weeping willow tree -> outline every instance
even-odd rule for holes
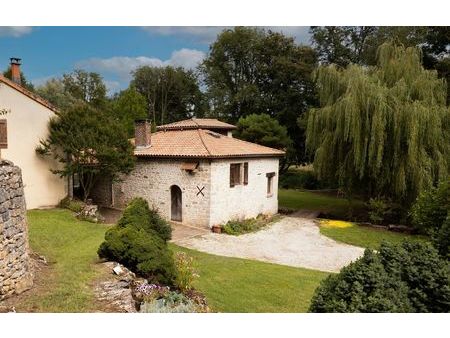
[[[442,179],[447,179],[449,163],[449,135],[450,111],[446,104],[446,82],[438,78],[436,72],[426,70],[422,67],[420,50],[413,48],[407,48],[390,42],[382,45],[377,51],[377,65],[369,68],[355,65],[351,65],[344,69],[339,69],[332,65],[320,67],[315,71],[315,80],[317,85],[320,103],[320,108],[311,110],[308,116],[306,147],[314,156],[314,167],[320,179],[336,180],[341,188],[350,196],[356,191],[365,193],[368,197],[383,196],[407,204],[413,201],[418,192]]]

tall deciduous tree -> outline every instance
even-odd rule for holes
[[[267,114],[253,114],[240,118],[237,124],[237,128],[233,134],[237,138],[270,147],[282,150],[287,152],[287,157],[293,156],[293,143],[287,132],[287,127],[280,125],[278,121]],[[287,166],[288,158],[284,158],[282,161],[280,170],[283,171]]]
[[[420,51],[415,48],[408,48],[390,43],[385,43],[378,49],[378,62],[376,67],[365,67],[351,65],[344,69],[338,69],[335,65],[319,67],[315,74],[321,108],[310,110],[307,131],[307,145],[309,150],[315,154],[314,167],[320,178],[333,178],[338,180],[340,186],[350,194],[359,188],[369,196],[383,195],[410,204],[422,189],[430,186],[448,175],[449,143],[449,109],[446,105],[446,82],[438,78],[435,71],[424,70],[421,64]]]
[[[123,126],[127,133],[129,137],[133,136],[134,132],[134,121],[140,119],[144,119],[148,117],[147,110],[147,105],[145,97],[138,92],[134,86],[131,86],[127,89],[122,91],[114,96],[111,101],[111,108],[112,114],[117,121]]]
[[[311,78],[311,74],[316,64],[316,53],[309,47],[297,45],[294,40],[279,33],[257,28],[237,27],[233,29],[224,30],[210,48],[210,52],[201,67],[201,72],[207,89],[207,93],[212,107],[212,115],[226,120],[234,124],[242,117],[253,114],[267,114],[276,119],[283,125],[288,128],[288,132],[294,143],[296,151],[296,161],[304,161],[304,133],[295,122],[315,101],[314,87]]]
[[[62,168],[53,168],[52,172],[63,177],[70,177],[74,174],[78,174],[84,194],[84,200],[88,197],[97,177],[108,177],[115,179],[119,173],[128,173],[134,166],[133,148],[129,141],[123,127],[118,124],[111,116],[86,104],[82,104],[73,107],[50,120],[49,125],[49,134],[47,139],[41,141],[41,145],[35,150],[41,155],[51,155],[62,164]]]
[[[61,79],[53,78],[41,85],[36,88],[36,93],[47,100],[59,109],[63,111],[69,109],[75,105],[83,103],[84,101],[80,99],[75,98],[68,90],[66,90],[63,82]]]
[[[199,117],[203,116],[205,109],[205,103],[204,96],[199,87],[198,81],[194,73],[180,67],[176,68],[170,66],[164,67],[157,67],[143,66],[134,71],[132,83],[136,90],[146,98],[149,118],[153,120],[154,125],[168,123],[183,119],[190,118],[194,116]]]
[[[64,74],[62,81],[66,92],[70,93],[70,95],[76,99],[81,100],[95,107],[103,107],[106,102],[106,87],[101,76],[97,73],[92,72],[88,72],[79,69],[68,74]]]

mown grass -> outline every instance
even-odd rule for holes
[[[334,196],[318,192],[289,189],[279,189],[279,206],[281,207],[298,210],[302,209],[316,211],[332,215],[340,219],[344,219],[348,218],[350,205],[347,199]],[[363,202],[359,200],[352,201],[353,214],[361,213],[365,206]]]
[[[310,301],[316,288],[322,279],[329,275],[328,273],[300,268],[296,268],[250,260],[218,256],[187,249],[171,244],[172,251],[184,251],[195,259],[200,277],[195,282],[195,287],[205,294],[212,309],[219,312],[306,312],[309,307]]]
[[[16,307],[17,311],[50,312],[87,312],[97,310],[91,283],[102,275],[95,266],[98,247],[103,240],[107,226],[85,222],[76,219],[70,211],[59,209],[51,210],[32,210],[28,214],[31,249],[50,260],[50,268],[43,278],[42,285],[28,294]],[[217,256],[183,248],[170,243],[172,251],[184,251],[195,258],[200,277],[195,282],[196,288],[205,294],[212,309],[219,312],[304,312],[308,309],[312,295],[322,279],[326,277],[328,273],[249,260]]]
[[[394,244],[399,244],[405,240],[420,241],[425,241],[426,237],[399,233],[381,229],[372,228],[355,224],[351,225],[353,226],[343,228],[324,226],[325,225],[320,226],[320,233],[337,241],[370,249],[377,250],[382,242],[385,241]]]
[[[16,308],[20,311],[47,312],[90,312],[94,307],[94,296],[90,284],[100,273],[95,269],[94,264],[97,259],[97,250],[104,237],[107,226],[77,220],[71,211],[60,209],[52,210],[32,210],[28,212],[30,246],[34,252],[46,257],[50,264],[50,268],[38,293],[31,293],[29,297],[25,297],[23,302]]]

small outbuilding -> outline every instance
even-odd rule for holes
[[[162,216],[169,220],[191,225],[209,227],[225,223],[232,219],[242,219],[255,217],[260,214],[273,214],[278,212],[278,178],[279,158],[285,155],[283,151],[240,140],[232,137],[231,133],[235,126],[213,119],[192,119],[160,126],[155,133],[151,133],[150,123],[146,121],[137,121],[134,142],[135,146],[136,167],[129,175],[123,176],[119,182],[103,185],[99,184],[94,191],[94,200],[102,200],[104,204],[122,207],[134,197],[143,197],[154,207],[158,209]]]

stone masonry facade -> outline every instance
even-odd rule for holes
[[[194,171],[190,172],[182,169],[182,164],[190,161],[179,159],[163,159],[157,158],[141,159],[139,158],[133,171],[128,175],[121,178],[121,181],[113,184],[113,197],[114,205],[118,207],[124,207],[133,197],[141,197],[145,199],[149,202],[150,206],[156,208],[164,218],[170,220],[171,216],[171,186],[176,185],[182,190],[182,219],[184,224],[209,227],[210,209],[210,164],[209,160],[194,161],[200,163]]]
[[[186,160],[153,158],[145,159],[139,158],[132,173],[122,177],[120,181],[113,184],[113,205],[122,209],[133,197],[141,197],[145,199],[160,212],[163,217],[170,220],[171,216],[171,185],[177,185],[182,190],[182,222],[185,224],[204,227],[223,224],[232,219],[239,219],[252,218],[262,214],[274,214],[278,212],[278,158],[252,158],[228,159],[198,160],[199,166],[192,172],[181,169]],[[248,184],[236,185],[230,188],[230,167],[231,163],[248,163]],[[270,172],[274,174],[272,183],[273,189],[271,194],[267,194],[267,176]],[[99,187],[98,192],[103,191],[108,195],[110,190]]]
[[[33,277],[29,255],[28,234],[26,215],[26,207],[23,189],[22,177],[20,168],[5,160],[0,160],[0,300],[8,297],[14,294],[18,294],[30,288],[33,282]]]

